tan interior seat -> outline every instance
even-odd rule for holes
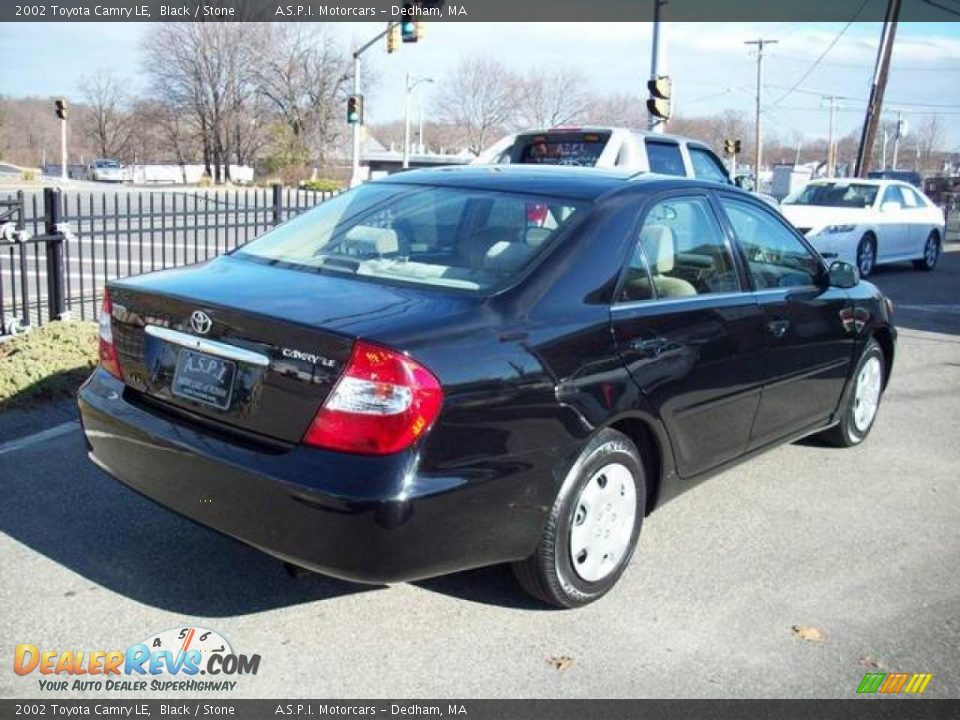
[[[696,288],[688,281],[666,275],[675,268],[675,245],[672,230],[664,225],[645,225],[642,231],[640,239],[648,260],[657,297],[664,298],[697,296]],[[649,281],[645,278],[639,278],[630,282],[631,287],[637,291],[635,295],[642,296],[644,288],[649,289]]]

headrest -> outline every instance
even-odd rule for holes
[[[484,269],[500,272],[510,272],[523,265],[531,254],[535,252],[535,248],[524,243],[500,241],[490,247],[485,256],[483,265]]]
[[[651,271],[656,275],[667,273],[674,269],[674,237],[672,231],[668,226],[660,225],[645,225],[642,230],[640,239],[651,267]]]
[[[550,236],[554,232],[553,229],[533,226],[526,229],[524,239],[525,244],[531,247],[536,248],[540,247]]]
[[[344,243],[347,248],[355,249],[362,253],[390,254],[398,252],[399,246],[397,232],[391,229],[362,225],[358,225],[349,229],[344,237]]]

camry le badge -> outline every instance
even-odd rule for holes
[[[212,326],[212,320],[204,311],[196,310],[192,312],[190,319],[190,324],[193,330],[197,333],[203,335],[208,333]]]

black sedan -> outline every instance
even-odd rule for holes
[[[836,445],[858,445],[871,429],[894,360],[895,337],[889,301],[849,265],[826,263],[776,211],[741,190],[693,180],[592,169],[496,166],[408,172],[346,192],[225,256],[203,264],[111,282],[104,299],[99,367],[79,392],[80,409],[92,460],[127,485],[179,513],[302,567],[351,580],[375,583],[405,581],[496,563],[512,563],[521,584],[537,598],[566,608],[590,603],[611,589],[630,561],[646,514],[709,476],[771,447],[816,433]]]

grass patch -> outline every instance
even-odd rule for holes
[[[30,405],[41,401],[72,396],[98,362],[98,330],[96,324],[84,322],[51,322],[0,344],[0,410]]]

